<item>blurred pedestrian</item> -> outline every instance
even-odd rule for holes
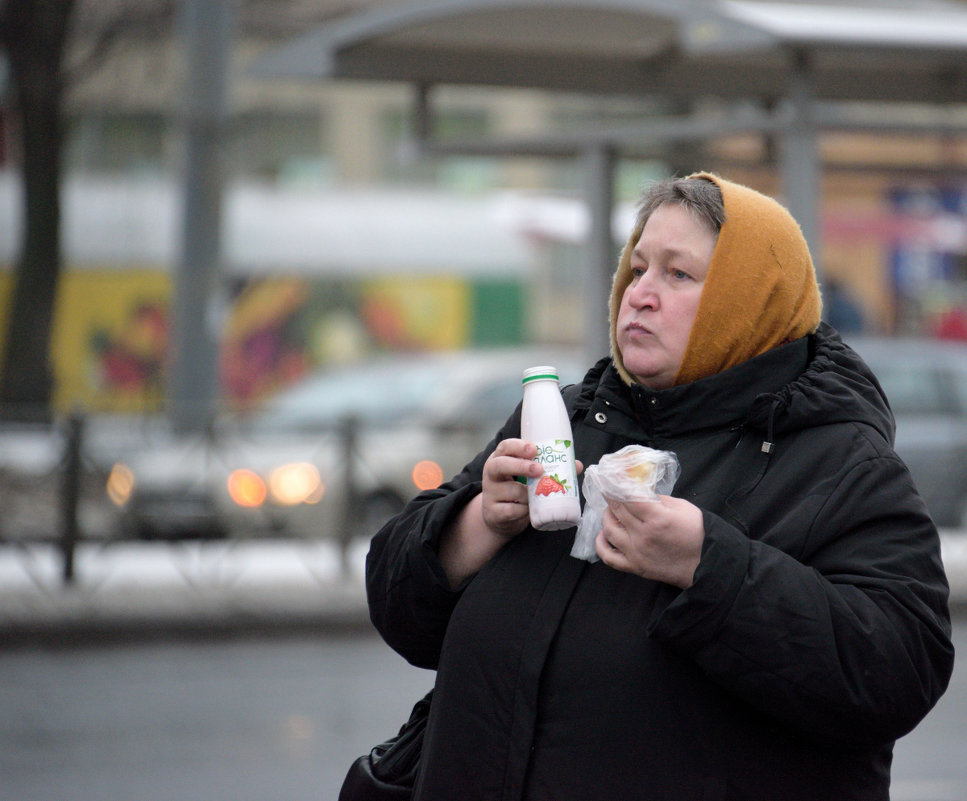
[[[538,532],[529,526],[526,490],[516,477],[540,475],[535,446],[519,438],[520,407],[482,452],[447,484],[419,495],[374,537],[366,566],[371,617],[387,642],[414,664],[438,670],[415,797],[423,801],[521,799],[628,801],[888,799],[893,741],[914,728],[943,693],[952,668],[948,595],[936,528],[892,444],[895,422],[869,367],[820,319],[821,298],[806,244],[794,219],[775,200],[716,176],[703,174],[659,183],[646,194],[614,278],[611,302],[611,355],[592,366],[582,383],[565,389],[577,457],[586,466],[632,443],[676,453],[682,472],[672,494],[651,502],[610,502],[595,542],[596,563],[570,557],[574,531]]]
[[[823,305],[826,319],[841,335],[862,334],[866,327],[865,317],[860,305],[851,292],[835,279],[829,277],[825,282],[823,289]]]

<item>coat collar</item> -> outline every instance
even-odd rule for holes
[[[721,373],[684,385],[656,391],[638,385],[627,387],[610,359],[602,359],[586,374],[574,408],[586,411],[585,421],[631,440],[662,439],[699,434],[703,431],[746,428],[763,432],[773,428],[777,433],[829,422],[856,421],[871,424],[892,441],[893,417],[872,372],[829,325],[822,324],[816,333],[775,348]]]

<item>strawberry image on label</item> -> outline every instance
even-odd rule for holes
[[[562,480],[556,475],[551,476],[545,475],[539,481],[535,489],[535,495],[548,496],[554,493],[560,493],[565,494],[567,491],[567,483],[566,479]]]

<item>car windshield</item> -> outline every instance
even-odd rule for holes
[[[365,426],[396,423],[416,414],[427,404],[440,385],[440,370],[437,364],[397,364],[382,362],[328,371],[312,377],[275,397],[253,418],[252,423],[258,429],[297,429],[305,427],[335,427],[350,417]]]

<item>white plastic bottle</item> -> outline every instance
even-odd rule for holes
[[[560,390],[557,369],[551,366],[536,366],[523,371],[523,401],[521,423],[521,438],[537,445],[538,453],[535,459],[544,467],[544,474],[538,478],[527,479],[530,520],[533,527],[540,530],[554,530],[572,527],[579,523],[581,514],[574,454],[572,430]]]

